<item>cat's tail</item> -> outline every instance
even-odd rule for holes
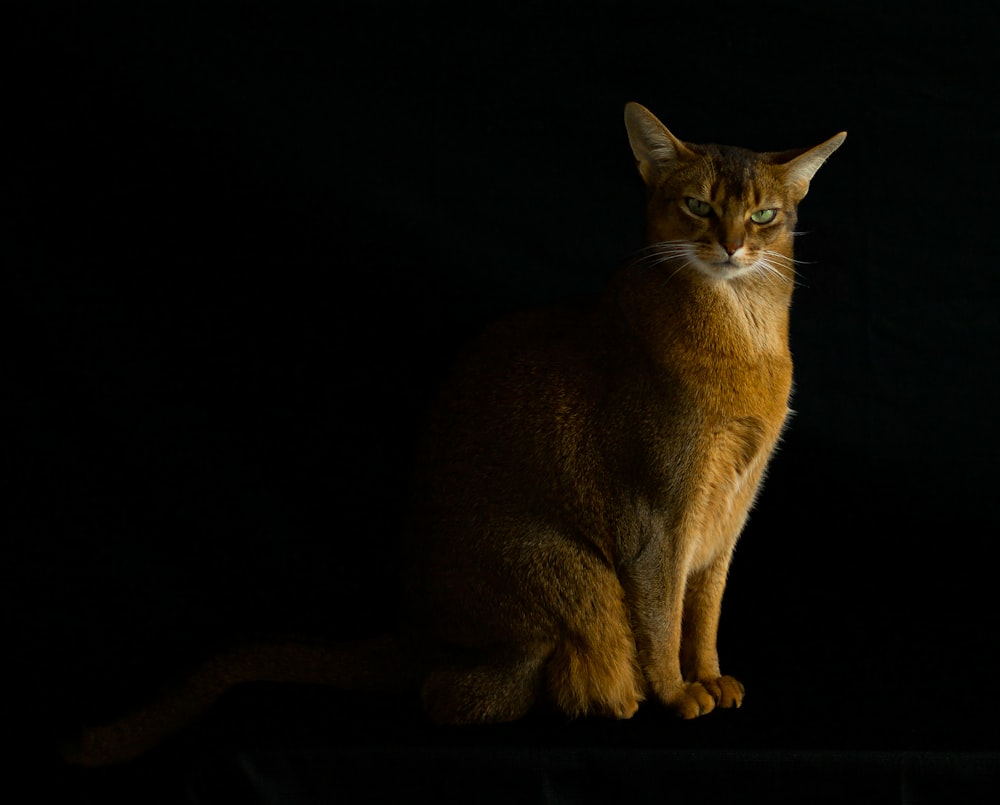
[[[275,682],[326,685],[346,690],[400,693],[416,687],[414,670],[393,636],[384,636],[354,643],[326,645],[295,641],[259,643],[227,651],[212,658],[178,686],[150,704],[110,724],[88,728],[62,748],[67,762],[90,767],[110,765],[132,760],[193,722],[227,691],[244,682]]]

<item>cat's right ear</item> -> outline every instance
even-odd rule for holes
[[[625,107],[625,123],[629,139],[639,172],[644,182],[650,186],[657,184],[664,172],[681,156],[693,155],[647,108],[635,102],[629,102]]]
[[[846,132],[841,132],[815,147],[795,152],[787,152],[784,156],[776,154],[776,161],[782,166],[785,173],[785,180],[799,201],[808,193],[810,180],[830,155],[840,147],[846,138]]]

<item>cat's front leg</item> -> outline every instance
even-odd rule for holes
[[[717,641],[722,599],[732,553],[731,549],[716,559],[707,567],[691,575],[685,585],[684,608],[682,623],[681,657],[681,669],[685,680],[700,683],[715,699],[717,706],[725,708],[741,707],[745,692],[744,687],[736,678],[721,674],[717,646]]]
[[[712,711],[716,705],[716,696],[698,680],[686,681],[682,675],[680,659],[682,617],[684,601],[686,574],[675,557],[647,549],[623,569],[622,580],[629,603],[640,665],[652,693],[667,707],[683,718],[691,719]]]

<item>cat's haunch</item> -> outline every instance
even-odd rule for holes
[[[399,630],[392,639],[333,649],[262,646],[218,657],[170,699],[111,726],[87,732],[73,759],[91,765],[128,758],[178,727],[234,683],[254,679],[281,679],[375,688],[398,683],[419,693],[430,720],[445,725],[517,720],[541,703],[570,716],[631,717],[644,699],[653,699],[687,719],[743,703],[744,688],[722,672],[715,642],[730,559],[786,420],[792,376],[787,327],[795,275],[793,245],[797,208],[818,168],[845,141],[843,132],[812,148],[759,154],[742,148],[681,142],[646,108],[631,102],[624,111],[628,136],[647,195],[647,244],[595,300],[520,313],[492,326],[467,349],[437,398],[419,454],[405,539],[407,570]]]

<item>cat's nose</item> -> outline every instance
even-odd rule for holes
[[[727,253],[727,255],[731,256],[743,246],[743,241],[741,240],[737,241],[727,241],[722,244],[724,249]]]

